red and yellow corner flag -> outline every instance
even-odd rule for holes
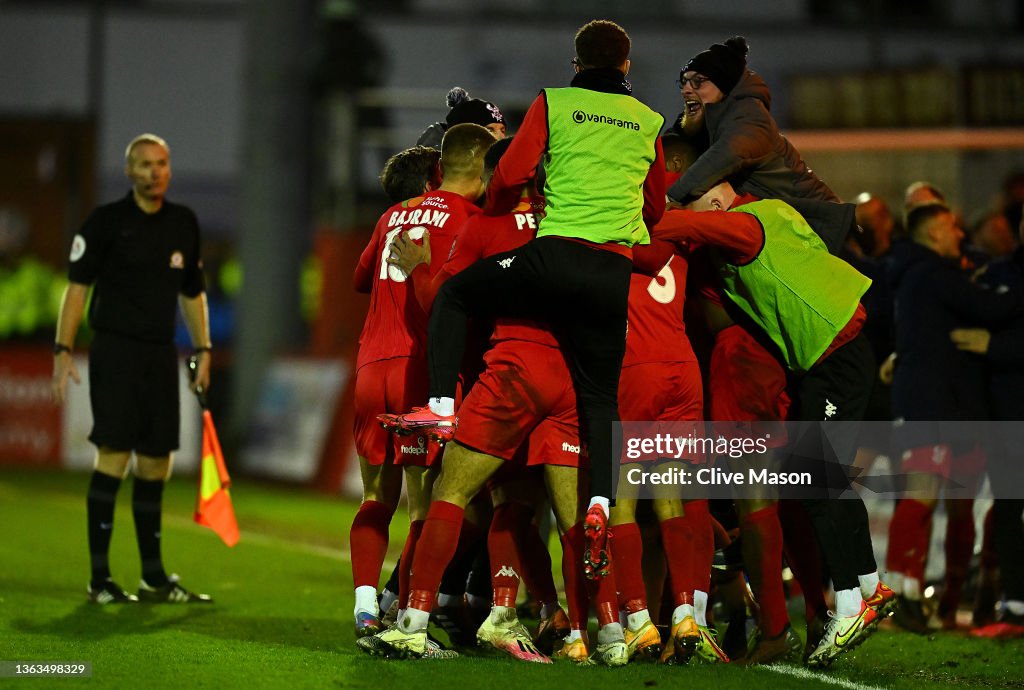
[[[210,410],[204,410],[203,419],[202,457],[199,478],[197,501],[194,517],[196,523],[209,527],[217,533],[227,546],[233,547],[239,540],[239,532],[229,492],[230,478],[227,472]]]

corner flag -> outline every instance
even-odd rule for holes
[[[197,500],[194,518],[195,523],[209,527],[217,533],[227,546],[233,547],[239,540],[239,532],[229,492],[230,480],[225,464],[210,411],[203,409],[203,426],[202,453]]]

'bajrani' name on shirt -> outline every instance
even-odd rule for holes
[[[393,212],[388,221],[388,227],[392,227],[408,225],[431,225],[435,227],[443,227],[450,217],[450,213],[440,211],[431,209],[416,209],[411,211],[405,210]]]

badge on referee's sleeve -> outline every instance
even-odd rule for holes
[[[86,250],[86,239],[80,234],[76,234],[73,239],[69,258],[71,262],[75,262],[82,258]]]

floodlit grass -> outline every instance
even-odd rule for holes
[[[813,675],[796,667],[761,669],[691,665],[680,669],[635,664],[623,669],[579,668],[566,664],[540,667],[487,656],[474,656],[452,661],[384,661],[364,656],[353,646],[351,573],[347,555],[348,530],[356,505],[298,490],[238,481],[232,491],[243,539],[234,549],[227,549],[212,532],[190,522],[196,493],[192,479],[172,479],[165,494],[164,559],[170,571],[181,573],[184,586],[214,595],[214,606],[135,605],[99,607],[86,603],[85,589],[88,579],[85,515],[86,474],[5,470],[0,473],[0,661],[90,661],[94,672],[91,681],[52,678],[32,681],[38,688],[90,682],[100,687],[147,688],[499,688],[644,687],[684,685],[695,688],[826,687],[1024,687],[1024,640],[1000,643],[947,634],[924,638],[884,629],[827,673]],[[140,574],[130,507],[130,480],[119,495],[111,557],[114,579],[132,591]],[[391,558],[396,557],[403,540],[404,518],[392,530]]]

